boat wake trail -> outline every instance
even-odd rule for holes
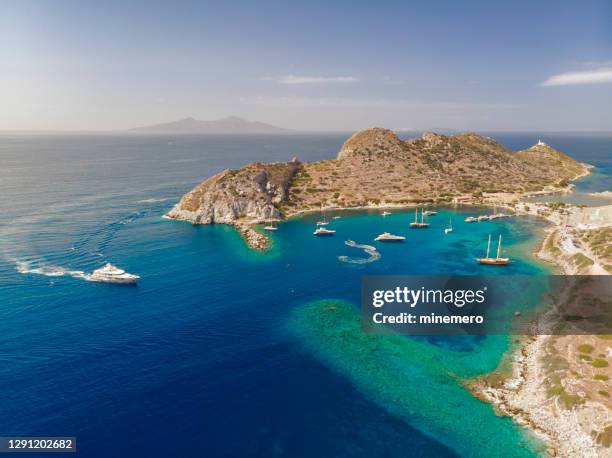
[[[45,265],[34,266],[31,262],[23,261],[16,261],[16,269],[19,273],[26,274],[34,274],[52,277],[57,277],[68,276],[85,280],[89,279],[90,275],[81,270],[72,270],[60,267],[59,266]]]
[[[345,241],[345,245],[356,248],[361,249],[370,256],[367,258],[353,258],[346,256],[338,256],[338,259],[343,262],[354,264],[365,264],[377,261],[381,258],[381,255],[374,246],[362,244],[358,244],[351,240]]]
[[[137,203],[157,203],[164,202],[170,200],[170,198],[146,198],[148,199],[143,199],[136,202]]]

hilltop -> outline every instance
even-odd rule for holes
[[[515,153],[491,138],[472,133],[448,136],[434,133],[425,133],[419,138],[403,141],[388,129],[374,128],[356,133],[346,141],[335,159],[304,163],[298,161],[270,164],[255,163],[237,170],[226,170],[205,181],[186,194],[169,213],[167,217],[190,221],[196,224],[224,223],[241,225],[288,217],[304,211],[317,210],[321,208],[344,208],[398,206],[434,202],[443,203],[458,199],[475,201],[484,193],[509,193],[518,194],[566,188],[571,180],[588,173],[588,166],[549,146],[543,144]]]
[[[130,132],[141,133],[161,133],[184,134],[265,134],[288,133],[292,131],[264,123],[255,121],[249,121],[235,116],[231,116],[223,119],[206,121],[195,119],[191,117],[172,122],[130,129]]]

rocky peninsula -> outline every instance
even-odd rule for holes
[[[264,250],[269,244],[268,238],[254,229],[258,223],[284,219],[303,212],[325,209],[400,207],[426,203],[479,203],[485,195],[508,193],[513,196],[539,192],[553,192],[571,187],[570,181],[588,173],[588,166],[547,145],[540,143],[516,154],[491,138],[472,133],[448,136],[427,132],[417,139],[401,140],[390,129],[372,128],[355,133],[346,141],[335,159],[304,163],[296,159],[285,163],[254,163],[236,170],[225,170],[204,181],[182,197],[179,203],[168,213],[167,217],[199,224],[223,223],[237,226],[251,247]]]

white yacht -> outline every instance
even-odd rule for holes
[[[469,222],[477,222],[478,220],[478,218],[472,216],[468,216],[470,217],[465,218],[465,222],[471,223]]]
[[[478,222],[483,221],[491,220],[489,219],[491,218],[487,215],[480,215],[477,219]]]
[[[400,242],[405,240],[404,236],[395,235],[388,232],[384,232],[378,236],[374,239],[375,241],[388,242],[386,241],[393,242]]]
[[[425,210],[424,213],[425,216],[429,216],[436,215],[437,213],[437,211],[431,210]]]
[[[313,233],[314,235],[319,236],[323,236],[332,235],[336,233],[336,230],[330,229],[323,227],[318,227]]]
[[[109,263],[107,263],[104,267],[94,270],[92,274],[87,279],[88,281],[112,283],[123,283],[125,284],[134,283],[141,277],[137,275],[128,273],[121,269]]]
[[[392,214],[391,213],[387,211],[383,211],[381,215],[383,216],[387,216]]]

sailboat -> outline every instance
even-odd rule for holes
[[[410,227],[413,228],[425,228],[429,227],[429,223],[426,223],[424,217],[425,216],[423,210],[421,210],[421,220],[419,223],[418,218],[418,208],[415,208],[415,218],[414,222],[410,223]]]
[[[317,221],[316,225],[319,226],[325,226],[329,224],[329,223],[324,212],[323,211],[323,216],[322,220],[318,221]]]
[[[449,234],[448,233],[453,231],[452,222],[452,217],[449,218],[449,223],[448,227],[446,227],[444,231],[445,235]]]
[[[264,230],[270,231],[274,231],[278,230],[278,229],[275,224],[273,220],[271,223],[265,226],[264,225]]]
[[[495,258],[491,258],[490,256],[491,238],[491,234],[489,234],[486,256],[483,258],[476,258],[476,261],[481,264],[492,265],[508,265],[511,259],[505,258],[500,257],[501,253],[501,249],[502,237],[500,233],[498,244],[497,253]]]

